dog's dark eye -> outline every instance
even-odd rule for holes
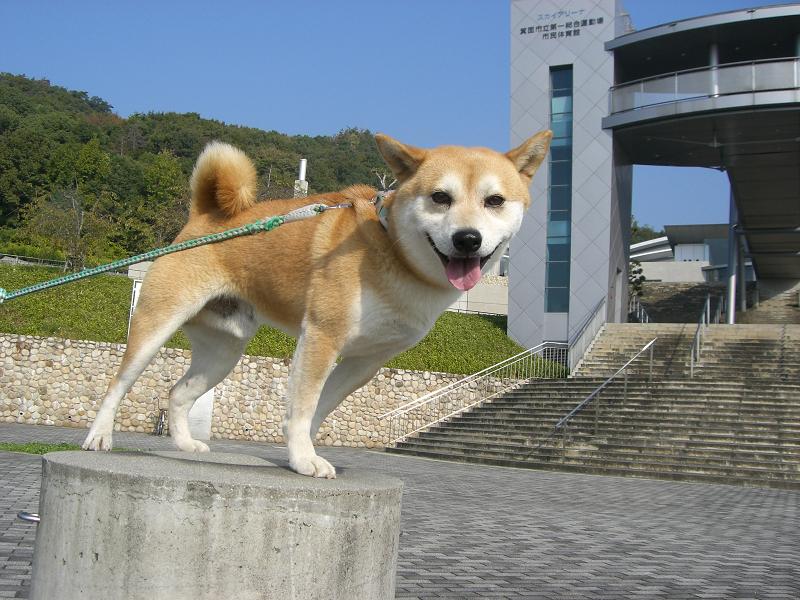
[[[440,204],[447,204],[447,205],[451,204],[452,200],[449,194],[441,191],[437,191],[432,194],[431,198],[435,203]]]
[[[491,207],[498,207],[502,205],[506,201],[503,197],[499,195],[493,195],[485,198],[485,205]]]

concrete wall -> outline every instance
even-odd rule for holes
[[[119,344],[0,334],[0,422],[86,427],[94,418],[107,386],[119,365],[126,346]],[[211,425],[211,438],[240,439],[282,443],[281,422],[290,360],[245,355],[229,376],[215,388]],[[318,443],[333,446],[374,447],[383,446],[388,439],[388,423],[377,419],[381,414],[417,397],[461,378],[459,375],[382,368],[373,380],[346,399],[322,426]],[[179,349],[162,349],[122,402],[117,417],[116,430],[151,432],[160,408],[167,408],[167,392],[188,367],[192,352]]]
[[[702,269],[710,264],[706,261],[687,261],[683,262],[641,262],[644,277],[649,281],[676,282],[704,282],[705,278]]]
[[[508,288],[507,277],[491,276],[486,276],[471,290],[464,293],[450,306],[449,310],[472,312],[479,312],[506,315],[508,308]]]
[[[615,181],[612,133],[602,129],[602,118],[608,114],[608,90],[614,82],[613,54],[604,50],[604,43],[621,33],[622,20],[617,18],[617,0],[511,0],[511,146],[517,145],[535,132],[550,127],[550,66],[573,65],[573,137],[570,305],[569,313],[544,313],[548,166],[544,164],[534,179],[531,190],[533,201],[518,235],[511,243],[509,282],[509,336],[529,348],[545,340],[566,340],[571,330],[581,323],[600,299],[609,294],[616,281],[616,271],[619,265],[626,274],[628,265],[619,259],[627,253],[626,224],[630,217],[630,171],[618,174]],[[564,36],[546,40],[536,27],[555,26],[555,33],[564,32]],[[580,28],[580,36],[566,35],[566,23],[591,21]],[[631,170],[621,162],[618,166]]]

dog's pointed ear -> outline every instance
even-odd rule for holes
[[[548,130],[544,130],[535,135],[516,148],[506,153],[506,157],[510,159],[514,164],[518,171],[524,178],[531,179],[543,161],[547,153],[553,136],[552,131]]]
[[[384,134],[377,134],[375,137],[378,148],[385,161],[399,181],[403,181],[412,176],[425,158],[427,151],[423,149],[404,144]]]

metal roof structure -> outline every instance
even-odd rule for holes
[[[747,251],[760,278],[800,278],[800,3],[714,14],[667,24],[623,35],[607,43],[606,49],[615,51],[616,83],[610,92],[610,114],[603,121],[603,128],[614,130],[614,137],[632,164],[709,167],[724,170],[728,175],[738,215],[738,232],[744,237]]]

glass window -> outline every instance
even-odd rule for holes
[[[554,134],[549,157],[549,173],[547,241],[547,252],[545,294],[545,311],[550,312],[569,312],[569,290],[570,268],[572,150],[573,92],[573,73],[572,66],[551,68],[551,110],[550,127]]]
[[[553,97],[551,100],[551,113],[555,115],[555,114],[564,113],[572,114],[572,94],[558,97]]]
[[[554,161],[567,160],[572,160],[572,149],[571,145],[559,146],[555,146],[551,145],[550,152],[550,160]]]
[[[562,89],[566,89],[570,90],[570,96],[573,85],[573,70],[571,65],[567,66],[551,68],[551,85],[553,90]]]
[[[557,138],[557,137],[552,140],[551,144],[551,148],[565,148],[569,149],[570,154],[571,153],[572,147],[572,137],[567,137]],[[551,157],[552,160],[552,154]]]
[[[546,283],[546,287],[569,287],[570,263],[568,262],[552,262],[548,264]]]
[[[551,186],[566,186],[571,184],[571,168],[572,164],[571,161],[552,161],[550,165],[551,170],[550,174]]]
[[[551,129],[555,138],[571,138],[572,130],[572,121],[571,120],[567,121],[557,121],[551,123]]]
[[[548,223],[547,230],[547,237],[549,242],[553,238],[569,238],[570,232],[570,220],[552,220],[552,218]]]
[[[560,210],[569,211],[571,208],[571,187],[568,185],[552,185],[550,189],[550,204],[549,209],[555,211]]]
[[[569,312],[569,288],[547,288],[545,295],[545,308],[546,312]]]
[[[546,258],[548,262],[565,261],[569,261],[570,257],[570,248],[569,243],[551,243],[548,239],[547,250],[547,254]]]

